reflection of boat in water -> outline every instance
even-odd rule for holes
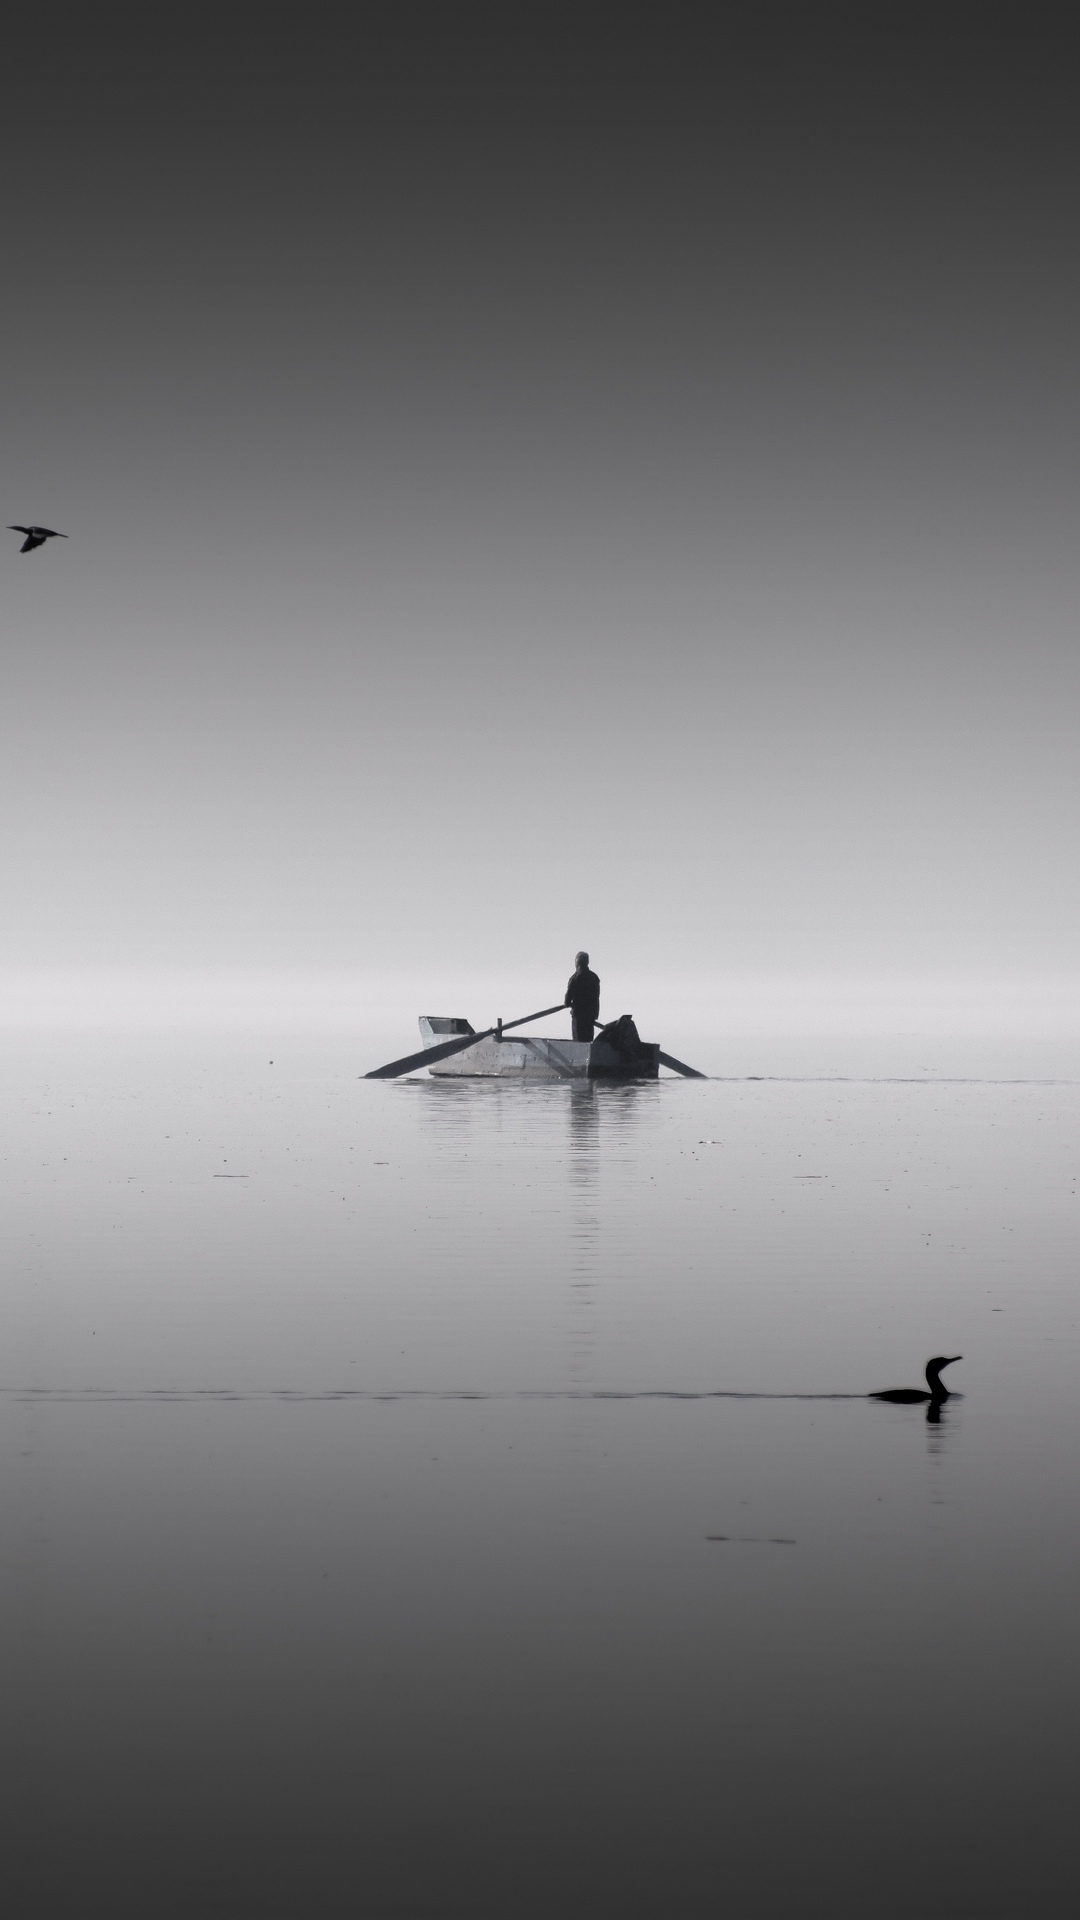
[[[551,1080],[658,1078],[661,1055],[659,1044],[640,1041],[632,1022],[625,1018],[600,1030],[592,1041],[528,1036],[503,1037],[500,1029],[477,1036],[476,1043],[430,1065],[432,1076]],[[468,1021],[460,1018],[422,1016],[418,1023],[425,1048],[437,1048],[459,1036],[464,1038],[475,1031]]]

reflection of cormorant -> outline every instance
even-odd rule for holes
[[[868,1397],[892,1403],[911,1404],[930,1402],[935,1408],[950,1397],[948,1390],[941,1384],[940,1373],[943,1368],[960,1360],[963,1356],[939,1356],[928,1360],[925,1370],[929,1391],[903,1388],[891,1389],[872,1393]]]

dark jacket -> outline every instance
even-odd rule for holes
[[[600,984],[598,976],[589,969],[585,968],[580,971],[576,970],[569,980],[564,1004],[572,1008],[575,1015],[584,1020],[594,1022],[598,1019],[600,1002]]]

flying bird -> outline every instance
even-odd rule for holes
[[[929,1391],[906,1388],[895,1388],[872,1393],[868,1397],[897,1404],[915,1404],[928,1402],[935,1407],[950,1397],[949,1391],[942,1383],[940,1377],[941,1370],[959,1360],[962,1356],[945,1357],[939,1356],[928,1360],[925,1370]]]
[[[39,526],[10,525],[8,530],[18,531],[23,533],[26,537],[20,551],[24,553],[44,544],[47,539],[57,537],[69,537],[65,534],[59,533],[54,530]]]

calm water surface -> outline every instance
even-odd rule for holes
[[[1056,1915],[1074,1911],[1080,1636],[1080,1423],[1077,1258],[1080,1086],[1068,1078],[976,1077],[855,1078],[666,1082],[629,1088],[361,1082],[356,1046],[256,1040],[89,1040],[67,1036],[10,1045],[2,1148],[7,1227],[0,1309],[5,1876],[16,1915],[294,1916],[533,1915]],[[935,1352],[963,1353],[941,1421],[858,1397],[879,1386],[917,1384]]]

